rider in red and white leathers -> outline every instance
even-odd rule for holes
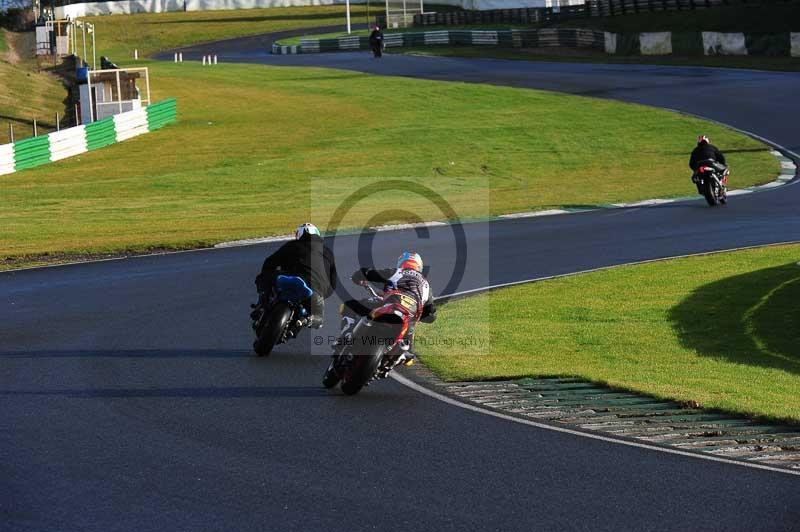
[[[415,317],[407,335],[409,346],[413,340],[414,326],[418,320],[431,324],[436,318],[436,311],[431,289],[429,283],[422,272],[422,260],[418,253],[410,252],[404,252],[398,260],[397,268],[378,269],[370,268],[361,268],[353,274],[352,279],[355,284],[362,284],[371,282],[382,284],[384,292],[392,291],[407,296],[412,301],[412,307],[407,310]],[[342,308],[343,327],[342,334],[346,336],[361,316],[366,315],[378,305],[373,300],[350,300],[345,302]]]

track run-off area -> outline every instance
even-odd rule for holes
[[[252,356],[248,315],[255,273],[274,243],[0,273],[0,423],[0,530],[556,530],[795,530],[800,519],[798,477],[666,453],[519,424],[438,401],[389,379],[352,398],[322,389],[320,379],[329,359],[308,333],[263,360]],[[432,267],[430,281],[440,295],[461,260],[465,272],[450,292],[659,258],[800,240],[800,186],[792,184],[735,198],[725,208],[709,209],[701,199],[658,206],[464,224],[467,253],[459,255],[451,227],[377,232],[369,244],[375,264],[389,263],[410,241]],[[800,74],[702,68],[544,63],[389,55],[376,62],[363,53],[269,56],[269,36],[184,49],[184,60],[215,52],[221,61],[327,67],[375,73],[545,89],[665,107],[716,120],[766,138],[788,152],[800,152]],[[333,244],[343,278],[361,262],[359,236],[338,236]],[[328,300],[324,336],[337,334],[336,300]]]

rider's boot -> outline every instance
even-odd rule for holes
[[[397,364],[401,364],[406,367],[412,366],[415,362],[416,358],[416,354],[411,350],[412,346],[412,338],[407,338],[400,341],[400,348],[401,352],[397,361]]]

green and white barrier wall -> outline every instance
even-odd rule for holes
[[[800,33],[734,33],[712,32],[658,32],[653,33],[607,34],[606,52],[611,54],[628,55],[676,55],[681,56],[716,55],[785,56],[800,57]]]
[[[442,30],[417,32],[387,33],[384,40],[386,48],[413,47],[440,45],[483,45],[513,47],[555,47],[588,48],[618,55],[677,55],[681,56],[720,55],[787,56],[800,57],[800,33],[774,33],[668,32],[612,33],[581,29],[560,28],[554,29],[472,30]],[[363,35],[327,39],[303,39],[299,45],[282,45],[276,42],[272,46],[272,54],[292,54],[363,50],[369,50],[368,38]]]
[[[160,128],[176,120],[176,99],[168,99],[143,108],[130,111],[88,124],[74,127],[42,136],[25,139],[10,144],[0,145],[0,175],[7,174],[53,162],[110,145]]]

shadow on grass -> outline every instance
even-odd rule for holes
[[[772,368],[800,374],[800,266],[794,263],[726,278],[700,287],[679,304],[670,310],[669,319],[683,346],[697,351],[702,355],[726,359],[734,363]]]

